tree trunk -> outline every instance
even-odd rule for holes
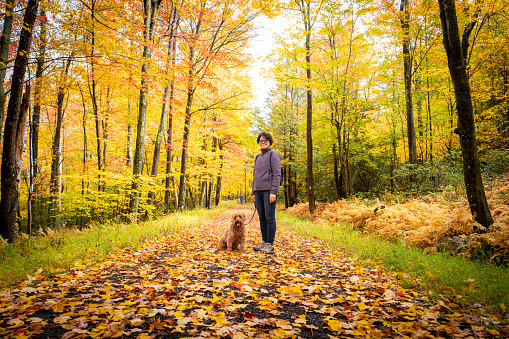
[[[18,175],[16,167],[18,147],[16,143],[18,136],[22,131],[18,128],[21,118],[21,113],[20,109],[23,92],[23,86],[32,37],[32,33],[38,9],[39,0],[29,0],[25,11],[24,20],[20,36],[18,50],[15,61],[12,78],[10,98],[6,114],[1,170],[0,232],[0,235],[8,241],[12,243],[16,237],[16,217],[19,206],[19,187],[17,179]]]
[[[158,130],[155,142],[154,150],[151,173],[152,177],[156,178],[158,170],[161,150],[161,145],[166,127],[166,121],[168,114],[169,108],[172,104],[170,101],[170,95],[173,95],[170,83],[173,83],[173,76],[166,84],[164,91],[164,95],[161,116]],[[174,52],[175,36],[176,27],[178,18],[177,17],[178,14],[176,6],[173,6],[170,22],[170,29],[167,52],[166,68],[166,72],[174,75],[172,68],[173,64],[172,59],[173,61],[172,53]],[[155,192],[149,192],[149,199],[152,205],[154,204]]]
[[[73,54],[67,58],[68,59],[61,77],[60,83],[57,94],[57,103],[56,126],[52,146],[52,160],[50,182],[50,192],[52,195],[52,206],[53,222],[56,227],[60,226],[61,202],[60,196],[62,183],[61,172],[62,152],[62,135],[61,135],[64,111],[65,86]]]
[[[401,26],[404,34],[403,47],[404,72],[405,92],[406,111],[407,119],[408,149],[409,147],[409,162],[416,165],[417,161],[416,136],[413,113],[412,92],[412,62],[410,54],[409,45],[410,41],[409,36],[409,7],[408,9],[409,0],[401,0],[400,10],[403,12],[403,18],[401,21]]]
[[[335,195],[335,200],[338,200],[340,197],[340,186],[339,173],[339,169],[338,162],[339,164],[339,159],[336,148],[336,143],[333,143],[333,167],[334,175]]]
[[[180,182],[179,187],[179,195],[178,199],[179,203],[178,206],[179,210],[184,210],[186,203],[186,183],[187,163],[188,157],[189,137],[190,131],[191,111],[191,107],[193,99],[194,91],[195,90],[189,89],[187,95],[187,101],[185,114],[184,129],[181,158]]]
[[[219,158],[220,162],[219,175],[217,176],[216,187],[215,206],[219,206],[218,205],[220,201],[222,185],[222,170],[224,163],[224,156],[222,151],[223,147],[223,145],[220,141],[218,144],[219,148]]]
[[[26,134],[30,103],[30,86],[29,82],[26,86],[21,105],[20,110],[20,117],[18,123],[18,132],[16,138],[16,174],[17,188],[19,193],[21,178],[21,174],[23,163],[24,142]],[[19,209],[19,201],[18,203],[18,210],[17,212],[19,229],[21,226],[21,217]]]
[[[209,184],[207,202],[207,208],[210,209],[212,205],[212,196],[214,184],[213,182],[214,180],[212,174],[210,179]],[[215,156],[215,161],[217,158],[217,154],[218,154],[217,150],[218,146],[218,138],[215,136],[213,136],[212,143],[212,152],[213,152]],[[216,121],[216,117],[217,116],[213,115],[213,121]]]
[[[46,25],[45,12],[41,9],[40,14],[43,19],[41,20],[40,35],[40,44],[39,55],[37,59],[37,64],[34,94],[34,104],[32,120],[31,124],[32,128],[31,139],[31,144],[33,164],[33,173],[34,177],[37,177],[38,171],[38,151],[39,133],[40,115],[41,111],[40,94],[42,78],[44,70],[47,37],[46,30]]]
[[[128,112],[129,116],[128,120],[129,120],[127,127],[127,135],[126,156],[126,166],[129,167],[132,165],[133,156],[132,147],[132,126],[130,116],[131,118],[131,98],[129,98],[128,101]]]
[[[313,214],[316,208],[315,201],[313,167],[313,154],[312,131],[312,115],[313,111],[312,104],[312,97],[311,82],[312,78],[311,71],[311,55],[310,44],[311,36],[310,1],[307,0],[305,14],[303,15],[306,34],[305,48],[306,52],[305,61],[306,59],[306,76],[307,80],[306,87],[306,98],[307,102],[306,119],[306,131],[307,153],[307,193],[310,213]]]
[[[205,207],[205,201],[207,186],[207,180],[205,179],[200,179],[202,180],[200,192],[198,202],[200,208]]]
[[[143,0],[145,13],[144,26],[144,33],[145,43],[143,51],[143,63],[141,73],[141,84],[139,100],[138,115],[136,146],[134,157],[133,173],[134,179],[132,186],[133,193],[130,204],[134,222],[137,218],[141,185],[140,178],[143,168],[143,161],[145,146],[146,123],[147,105],[149,59],[151,56],[151,45],[153,38],[153,32],[158,6],[162,0]]]
[[[0,135],[1,135],[5,114],[5,108],[6,96],[4,86],[4,81],[5,79],[8,61],[10,45],[10,39],[12,30],[13,20],[13,12],[14,8],[15,0],[6,0],[5,7],[5,11],[4,24],[1,37],[0,38]]]
[[[471,212],[475,220],[484,227],[488,228],[493,222],[486,198],[482,179],[479,159],[477,149],[476,133],[470,87],[459,32],[454,0],[439,0],[440,15],[443,34],[443,42],[447,56],[449,69],[454,88],[458,118],[458,126],[456,130],[457,134],[459,134],[463,160],[463,171],[467,197]],[[464,40],[463,45],[468,42]]]
[[[107,88],[106,101],[106,112],[102,121],[102,148],[103,146],[102,155],[103,159],[102,160],[102,166],[101,170],[103,173],[106,169],[107,148],[108,142],[108,126],[110,110],[111,109],[110,102],[111,93],[110,92],[110,87],[108,84]],[[106,182],[103,180],[99,190],[105,193],[106,189]]]
[[[29,161],[28,182],[28,186],[27,209],[27,234],[30,236],[32,233],[32,212],[33,202],[34,172],[33,174],[34,166],[33,157],[32,140],[33,128],[32,130],[31,117],[32,119],[30,107],[28,110],[28,119],[30,127],[28,144],[29,150]],[[31,91],[25,91],[29,93]]]
[[[100,124],[98,103],[97,96],[97,88],[95,68],[95,8],[96,0],[91,2],[90,12],[92,24],[91,37],[91,52],[90,56],[91,78],[91,84],[89,81],[89,90],[92,103],[92,109],[94,113],[95,129],[96,140],[97,160],[97,167],[99,172],[98,177],[98,190],[101,191],[102,189],[102,181],[101,177],[102,163],[103,155],[102,157]]]
[[[30,178],[28,204],[28,214],[29,214],[27,222],[28,226],[28,234],[31,234],[33,204],[39,190],[39,185],[36,179],[38,175],[39,165],[38,153],[39,149],[39,131],[41,107],[40,98],[41,84],[44,71],[46,48],[47,40],[46,25],[47,21],[44,10],[41,9],[40,14],[41,19],[40,28],[40,44],[36,70],[34,94],[34,103],[32,115],[30,119]],[[0,79],[0,83],[3,84],[3,80]],[[3,114],[3,104],[1,110]],[[36,193],[34,196],[34,190]]]
[[[86,104],[83,92],[80,87],[80,92],[82,100],[83,116],[82,120],[83,134],[83,154],[82,165],[83,163],[82,173],[83,177],[81,181],[81,192],[82,198],[84,201],[85,191],[85,176],[88,170],[87,165],[88,144],[86,124],[87,119],[86,114],[87,116],[87,111]],[[85,212],[83,208],[81,209],[80,224],[80,231],[84,226],[84,216]]]
[[[189,62],[187,93],[187,101],[185,111],[184,131],[182,145],[180,178],[179,189],[178,206],[179,210],[184,210],[186,203],[186,186],[187,164],[189,141],[191,114],[191,109],[193,101],[195,86],[194,79],[195,75],[194,71],[196,40],[200,33],[201,19],[204,11],[200,11],[200,16],[197,22],[194,33],[195,38],[191,39],[189,42],[189,55],[188,64]],[[204,3],[202,3],[202,8],[204,7]]]
[[[174,100],[174,68],[176,59],[175,58],[175,43],[173,48],[172,67],[172,74],[170,86],[169,111],[167,134],[166,147],[166,167],[165,190],[165,197],[166,213],[169,213],[170,205],[170,191],[173,190],[174,199],[174,207],[176,208],[178,205],[178,197],[176,187],[176,183],[175,178],[173,174],[172,153],[173,143],[172,144],[173,128],[173,116],[174,108],[173,104]]]
[[[295,140],[298,136],[298,131],[295,123],[290,130],[290,146],[289,159],[288,178],[288,183],[289,199],[288,203],[290,208],[291,207],[298,203],[297,194],[297,183],[296,172],[292,166],[295,160]],[[296,115],[298,118],[298,104],[296,110]],[[292,107],[293,105],[293,96],[292,98]]]

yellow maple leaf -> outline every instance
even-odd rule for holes
[[[337,320],[332,320],[334,319],[327,321],[328,327],[330,330],[335,332],[340,330],[342,327],[341,322]]]
[[[368,306],[363,302],[358,303],[357,305],[361,311],[362,311],[368,308]]]
[[[221,300],[221,297],[220,297],[215,294],[214,295],[214,296],[211,301],[211,303],[215,303]]]
[[[186,316],[184,312],[183,314],[183,312],[179,310],[180,311],[178,311],[173,314],[175,316],[173,317],[179,318],[184,317]]]
[[[220,315],[222,316],[213,317],[212,320],[219,324],[225,325],[231,323],[225,319],[224,320],[224,316]]]

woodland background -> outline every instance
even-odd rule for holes
[[[391,204],[430,202],[430,195],[442,203],[428,213],[442,214],[441,208],[459,206],[468,220],[465,227],[452,227],[441,232],[430,230],[430,242],[419,245],[431,249],[439,238],[473,233],[474,222],[466,207],[459,140],[455,94],[447,66],[437,1],[263,1],[190,1],[148,0],[111,2],[104,0],[55,1],[22,1],[5,0],[1,51],[6,52],[0,71],[1,128],[6,128],[6,113],[26,6],[38,4],[38,13],[32,29],[31,49],[22,53],[28,63],[24,78],[27,103],[26,137],[20,139],[19,206],[16,221],[19,233],[31,234],[44,233],[46,228],[83,227],[93,224],[152,218],[177,210],[210,207],[222,200],[250,194],[249,183],[254,156],[258,153],[256,134],[264,129],[274,135],[274,147],[283,157],[284,182],[279,195],[287,208],[309,202],[308,187],[312,187],[318,204],[346,199],[363,205],[367,212],[359,225],[365,227],[378,211],[387,212]],[[482,174],[487,186],[504,187],[504,176],[509,165],[509,75],[508,0],[464,1],[455,3],[460,32],[468,32],[465,58],[472,96]],[[257,61],[246,50],[259,29],[257,19],[264,16],[289,21],[291,28],[277,38],[278,47],[268,58],[273,66],[265,71],[276,83],[264,110],[252,106],[252,83],[247,70]],[[495,223],[484,239],[507,255],[509,246],[507,190],[500,190],[490,203]],[[313,139],[311,164],[309,160],[309,130]],[[408,212],[412,208],[404,208],[389,224]],[[313,179],[307,187],[309,165],[312,169]],[[337,217],[344,206],[330,212]],[[5,30],[12,18],[12,33]]]

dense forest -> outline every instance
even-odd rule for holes
[[[112,1],[100,0],[49,1],[43,0],[2,0],[3,27],[0,45],[0,116],[2,163],[0,229],[2,237],[12,242],[18,233],[34,234],[44,227],[84,227],[93,222],[142,220],[179,210],[210,206],[248,193],[253,159],[257,152],[256,135],[263,130],[274,134],[274,147],[283,157],[284,179],[279,198],[287,208],[306,201],[312,214],[317,203],[356,198],[416,197],[459,186],[478,224],[488,228],[493,222],[483,190],[487,181],[505,174],[509,165],[509,41],[507,37],[509,0],[422,1],[363,0],[213,1],[162,0]],[[260,17],[287,21],[289,28],[276,38],[277,46],[268,57],[271,67],[264,72],[277,84],[271,91],[266,107],[254,107],[249,69],[260,61],[249,54],[249,46],[258,34]]]

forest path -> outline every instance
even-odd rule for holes
[[[242,253],[216,250],[216,244],[234,213],[245,213],[247,220],[252,216],[253,206],[237,206],[194,227],[144,244],[136,249],[120,249],[110,254],[108,259],[89,266],[78,262],[71,272],[53,278],[31,277],[0,300],[0,336],[16,338],[76,338],[80,337],[167,338],[311,338],[406,338],[470,337],[497,338],[502,336],[494,327],[508,331],[485,317],[453,311],[445,304],[433,305],[417,292],[400,287],[396,278],[381,268],[363,266],[341,252],[335,253],[316,240],[303,238],[280,227],[276,236],[276,255],[268,255],[253,251],[252,247],[260,241],[259,224],[257,215],[248,226],[247,250]]]

